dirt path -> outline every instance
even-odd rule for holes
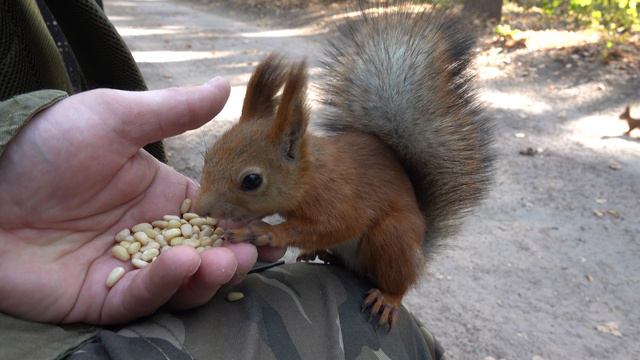
[[[494,191],[475,215],[469,218],[463,232],[451,241],[451,247],[430,265],[430,273],[405,303],[429,327],[454,359],[531,359],[537,356],[548,359],[640,359],[640,232],[640,130],[632,138],[618,136],[626,130],[626,123],[616,119],[625,103],[634,101],[640,107],[640,81],[600,67],[555,61],[544,55],[519,52],[494,56],[485,52],[478,62],[483,98],[496,122],[496,136],[499,159]],[[257,61],[266,53],[275,50],[311,58],[320,51],[314,29],[269,29],[234,19],[229,14],[205,12],[176,1],[106,0],[106,11],[130,46],[151,88],[200,83],[218,74],[227,77],[233,85],[232,99],[216,122],[167,141],[172,165],[189,176],[199,178],[203,148],[238,115],[246,82]],[[617,324],[621,336],[604,332],[608,327],[595,328],[610,322]],[[531,146],[534,157],[519,154]]]

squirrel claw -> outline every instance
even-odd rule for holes
[[[370,321],[374,314],[379,316],[376,328],[382,326],[387,326],[387,333],[390,332],[398,317],[397,311],[401,298],[387,294],[386,299],[385,298],[385,294],[375,288],[368,291],[362,305],[361,310],[363,312],[370,307],[369,320]]]
[[[262,246],[267,245],[272,243],[272,237],[271,233],[265,233],[267,234],[260,235],[256,237],[255,238],[252,242],[254,245],[258,246]]]
[[[273,239],[271,232],[265,231],[258,226],[252,225],[248,225],[243,228],[226,230],[224,234],[224,238],[233,243],[246,242],[250,242],[257,246],[261,246],[271,244]]]

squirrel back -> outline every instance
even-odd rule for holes
[[[427,254],[431,254],[440,239],[454,233],[462,216],[482,198],[489,185],[493,159],[491,148],[491,127],[476,99],[473,74],[468,70],[475,41],[459,19],[445,12],[434,11],[412,12],[402,7],[399,12],[385,7],[383,16],[368,15],[363,11],[362,20],[344,25],[337,39],[331,41],[324,62],[324,78],[320,85],[327,110],[315,125],[331,134],[355,130],[373,134],[390,146],[410,177],[422,212],[427,222],[427,230],[424,244]]]

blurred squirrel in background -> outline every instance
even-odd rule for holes
[[[451,14],[437,11],[416,12],[402,6],[370,14],[364,11],[361,19],[345,26],[339,37],[331,42],[324,60],[323,99],[326,109],[319,117],[317,125],[324,133],[321,137],[307,132],[310,111],[306,101],[307,72],[305,62],[288,63],[279,55],[270,55],[258,65],[249,82],[239,122],[229,130],[207,151],[196,209],[198,213],[242,222],[244,227],[227,231],[225,237],[232,242],[251,241],[258,245],[295,246],[303,250],[299,259],[339,259],[345,266],[371,279],[377,287],[367,293],[362,306],[380,319],[378,324],[392,326],[397,317],[397,309],[408,290],[416,284],[427,258],[442,239],[453,234],[463,214],[482,198],[489,184],[492,164],[491,129],[476,100],[472,74],[468,70],[475,41],[461,21]],[[281,214],[287,222],[270,226],[260,219],[275,213]]]
[[[623,113],[619,115],[619,119],[624,120],[628,123],[629,130],[624,134],[630,136],[631,131],[636,128],[640,129],[640,118],[636,119],[631,117],[630,110],[630,105],[627,105],[624,112]]]

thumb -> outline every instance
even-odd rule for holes
[[[113,131],[124,140],[140,147],[167,137],[175,136],[189,130],[197,128],[209,121],[222,110],[228,98],[230,91],[229,83],[223,78],[217,77],[200,86],[170,88],[159,90],[138,92],[116,91],[106,97],[109,104],[108,109],[116,113],[111,114],[114,121],[110,122]]]

